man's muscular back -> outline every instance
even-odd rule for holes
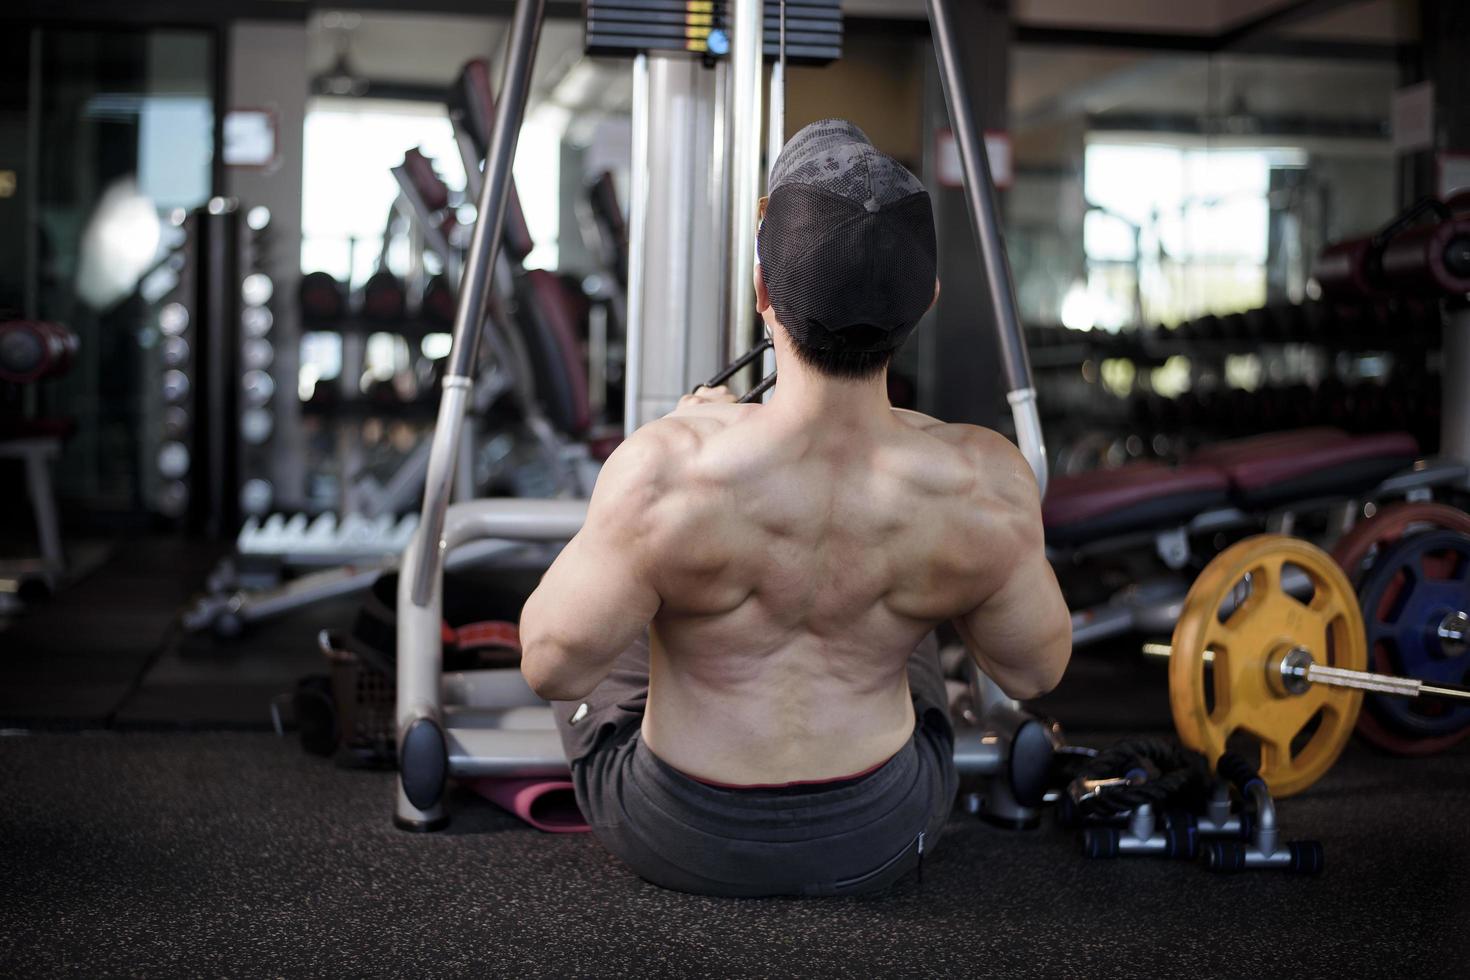
[[[803,424],[758,405],[695,403],[639,430],[610,460],[592,500],[587,529],[568,547],[573,565],[588,564],[579,547],[632,549],[622,556],[645,579],[653,607],[631,612],[629,621],[653,618],[650,692],[642,733],[650,750],[676,768],[706,780],[746,785],[842,777],[884,762],[911,737],[914,721],[904,666],[915,645],[938,623],[953,619],[982,666],[1011,694],[1026,697],[1047,689],[1059,678],[1069,645],[1066,613],[1043,555],[1037,487],[1023,459],[1007,441],[990,431],[899,411],[847,424]],[[596,606],[595,581],[568,581],[548,594],[585,595]],[[574,683],[549,695],[580,697]]]

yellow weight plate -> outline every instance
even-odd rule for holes
[[[1328,554],[1303,540],[1277,535],[1261,535],[1240,541],[1210,561],[1189,591],[1173,635],[1169,679],[1171,710],[1181,741],[1216,762],[1232,736],[1242,732],[1260,744],[1260,772],[1274,795],[1287,797],[1308,787],[1330,768],[1351,735],[1362,701],[1362,692],[1312,683],[1302,694],[1290,694],[1280,682],[1279,659],[1295,646],[1306,649],[1317,664],[1357,670],[1368,669],[1364,628],[1355,593],[1343,572]],[[1309,582],[1312,595],[1304,601],[1285,590],[1294,583]]]

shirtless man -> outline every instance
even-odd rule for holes
[[[583,528],[559,556],[523,609],[523,674],[537,693],[553,701],[580,804],[601,841],[643,877],[670,888],[719,895],[847,894],[883,888],[914,868],[936,842],[956,796],[952,735],[932,629],[952,621],[978,664],[1013,698],[1034,698],[1056,685],[1070,656],[1070,618],[1044,553],[1037,484],[1018,450],[993,431],[892,409],[886,394],[886,365],[938,293],[930,199],[917,179],[844,121],[828,120],[803,128],[780,155],[759,234],[758,307],[774,344],[779,382],[767,404],[737,405],[724,389],[700,389],[668,416],[640,428],[604,465]]]

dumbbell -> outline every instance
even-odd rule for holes
[[[1324,302],[1317,301],[1302,304],[1299,310],[1298,321],[1301,342],[1320,343],[1328,339],[1335,325],[1335,308]]]
[[[1242,316],[1245,338],[1257,343],[1273,341],[1277,339],[1276,319],[1277,315],[1274,307],[1262,307],[1246,311]]]
[[[1404,298],[1404,304],[1406,313],[1412,323],[1415,334],[1422,338],[1437,339],[1443,325],[1443,318],[1440,305],[1435,299],[1415,295]]]
[[[398,323],[404,319],[406,306],[406,292],[402,281],[391,272],[381,268],[369,278],[363,287],[361,313],[363,318],[378,323]]]
[[[1128,397],[1128,415],[1132,428],[1136,431],[1145,431],[1152,427],[1161,427],[1161,413],[1155,410],[1155,401],[1163,401],[1157,395],[1134,392]]]
[[[1417,392],[1423,390],[1411,386],[1409,379],[1404,375],[1395,375],[1385,387],[1383,415],[1381,427],[1386,430],[1407,430],[1413,427],[1414,421],[1413,405]]]
[[[1401,338],[1401,310],[1399,304],[1391,300],[1383,300],[1369,305],[1359,323],[1359,327],[1362,332],[1352,337],[1356,345],[1368,345],[1379,346],[1389,344]]]
[[[1303,303],[1283,303],[1273,307],[1273,318],[1275,339],[1282,343],[1299,343],[1305,330],[1302,322],[1305,315]]]
[[[1370,381],[1363,381],[1352,388],[1352,427],[1354,432],[1372,432],[1381,431],[1388,427],[1388,402],[1386,386]]]
[[[1347,424],[1351,415],[1351,407],[1347,388],[1339,379],[1330,377],[1323,380],[1314,391],[1312,421],[1342,427]]]
[[[328,273],[321,271],[304,274],[300,282],[298,294],[303,320],[308,323],[334,323],[344,318],[347,308],[347,287]]]
[[[364,398],[372,405],[391,408],[403,404],[406,400],[400,387],[400,383],[394,378],[388,379],[377,379],[369,383],[364,391]]]
[[[1229,390],[1202,392],[1201,399],[1206,411],[1206,427],[1212,435],[1226,435],[1233,434],[1236,428],[1235,414],[1232,408],[1233,397]]]
[[[16,320],[0,324],[0,380],[16,384],[27,384],[62,375],[69,369],[79,348],[79,340],[76,334],[61,324],[45,321]]]
[[[1292,428],[1305,426],[1314,421],[1314,392],[1310,386],[1302,382],[1295,382],[1284,389],[1279,428]]]
[[[1288,417],[1288,398],[1286,389],[1276,385],[1265,385],[1255,392],[1256,405],[1253,415],[1253,419],[1258,431],[1272,431],[1283,428],[1289,427]]]
[[[457,306],[457,294],[448,277],[442,273],[432,277],[425,286],[421,304],[422,314],[427,321],[437,326],[452,326]]]
[[[1252,392],[1237,388],[1233,388],[1217,396],[1216,400],[1219,404],[1217,424],[1221,431],[1234,435],[1245,435],[1257,429],[1258,403]]]
[[[310,395],[303,404],[311,409],[320,411],[329,410],[341,404],[343,397],[340,384],[336,378],[328,380],[318,380],[315,384]]]
[[[1219,339],[1229,342],[1237,343],[1251,338],[1251,322],[1244,313],[1230,313],[1218,319]]]
[[[433,392],[439,390],[448,360],[448,356],[434,358],[422,357],[415,360],[414,369],[418,391],[422,393]]]
[[[1207,419],[1204,402],[1200,394],[1192,389],[1182,393],[1173,400],[1176,414],[1178,427],[1182,429],[1192,429],[1197,428],[1206,423]]]

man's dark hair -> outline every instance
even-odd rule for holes
[[[820,373],[839,378],[867,378],[883,370],[932,302],[937,258],[931,201],[921,182],[902,165],[875,149],[859,128],[844,120],[828,119],[804,127],[784,147],[771,174],[769,198],[758,235],[758,248],[764,280],[778,320],[791,337],[800,359]]]
[[[866,380],[886,370],[897,350],[847,349],[843,347],[819,347],[805,345],[793,335],[793,347],[800,362],[823,375],[840,379]]]

